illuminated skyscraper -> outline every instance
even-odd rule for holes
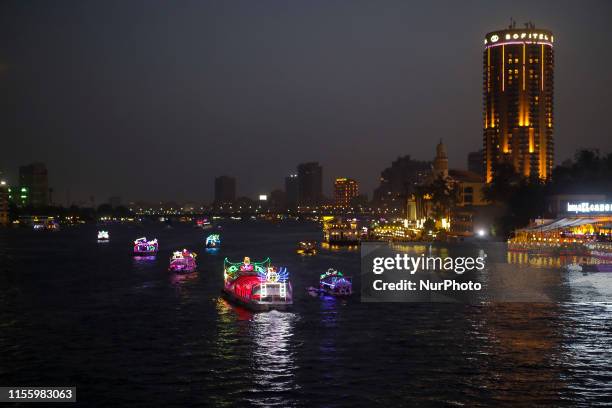
[[[335,205],[341,207],[348,207],[353,199],[359,195],[358,182],[352,179],[344,178],[336,178],[334,186],[334,193]]]
[[[538,29],[531,23],[526,24],[524,29],[517,29],[514,23],[507,29],[488,33],[484,39],[483,74],[484,112],[484,154],[486,181],[491,183],[498,164],[504,162],[512,164],[516,172],[528,177],[537,177],[543,180],[550,179],[553,164],[554,150],[553,139],[554,39],[551,31]]]

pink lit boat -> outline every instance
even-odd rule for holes
[[[193,252],[188,251],[186,248],[181,251],[175,251],[170,261],[169,270],[176,273],[189,273],[195,271],[197,267],[195,259],[197,255]]]
[[[134,255],[145,256],[150,256],[155,255],[158,251],[158,243],[157,239],[155,239],[148,241],[146,237],[135,239],[134,244]]]

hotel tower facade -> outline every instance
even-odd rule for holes
[[[486,182],[492,182],[498,163],[512,163],[516,172],[526,177],[536,177],[542,180],[550,179],[554,157],[553,130],[554,55],[553,48],[554,40],[553,33],[547,30],[537,29],[530,23],[526,24],[524,29],[517,29],[514,23],[507,29],[488,33],[484,39],[483,74],[484,112],[483,128],[484,158]]]

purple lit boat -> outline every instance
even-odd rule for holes
[[[330,267],[326,272],[320,275],[320,292],[333,296],[350,296],[352,293],[352,278],[343,275],[342,272],[336,270]]]
[[[594,264],[585,264],[581,265],[582,267],[582,271],[585,272],[612,272],[612,263],[598,263]]]
[[[186,248],[181,251],[175,251],[170,261],[169,270],[176,273],[190,273],[195,271],[197,267],[195,260],[197,255],[193,252],[188,251]]]
[[[158,251],[158,243],[157,239],[155,239],[148,241],[146,237],[135,239],[134,244],[134,255],[143,256],[150,256],[155,255]]]

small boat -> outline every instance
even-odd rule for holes
[[[196,253],[188,251],[186,248],[181,251],[175,251],[172,256],[170,262],[169,266],[169,270],[176,273],[189,273],[195,271],[197,267],[195,260],[196,256]]]
[[[206,248],[217,248],[219,247],[221,243],[220,236],[219,234],[210,234],[206,239],[205,244]]]
[[[286,310],[292,305],[292,288],[289,278],[289,274],[286,268],[278,268],[272,265],[269,258],[260,262],[251,262],[250,257],[245,257],[243,262],[235,263],[231,262],[226,258],[224,262],[224,284],[223,293],[227,299],[253,311]]]
[[[196,220],[196,226],[197,228],[208,229],[212,228],[212,224],[209,219],[205,218],[201,219]]]
[[[581,265],[582,267],[582,271],[585,272],[612,272],[612,263],[597,263],[593,264],[585,264]]]
[[[109,231],[101,230],[97,232],[97,238],[99,242],[105,242],[109,241],[110,237]]]
[[[330,267],[326,272],[320,275],[320,292],[333,296],[348,296],[352,294],[352,278],[343,275],[342,272],[336,270]]]
[[[56,221],[52,219],[47,219],[49,220],[34,223],[33,225],[33,229],[37,231],[59,231],[60,227],[59,223]]]
[[[297,253],[303,255],[315,255],[317,252],[316,243],[308,241],[301,241],[300,243],[299,241],[296,251]]]
[[[146,237],[135,239],[134,244],[134,255],[138,255],[147,256],[155,255],[158,251],[158,243],[157,239],[155,239],[148,241]]]
[[[595,250],[591,250],[590,252],[590,256],[599,259],[608,260],[612,260],[612,252],[608,252]]]

